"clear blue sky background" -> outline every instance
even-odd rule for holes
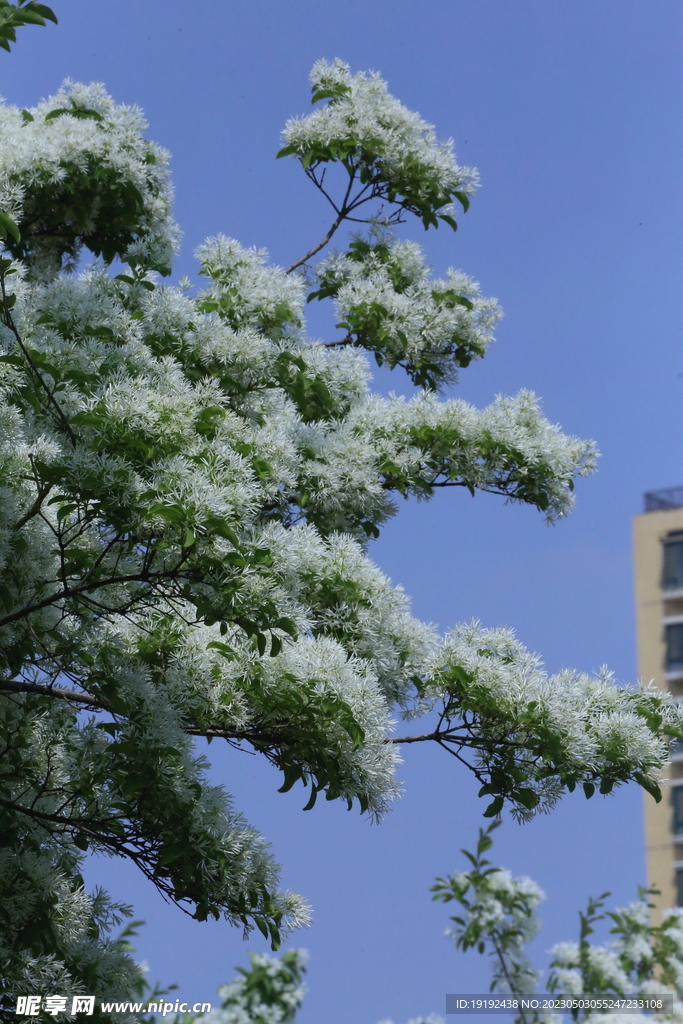
[[[456,234],[411,228],[439,273],[452,264],[475,276],[507,313],[487,360],[464,371],[458,394],[478,405],[526,386],[542,396],[547,415],[568,431],[596,439],[603,453],[599,475],[578,485],[578,507],[569,521],[548,529],[537,513],[487,497],[442,492],[428,505],[406,504],[371,549],[378,563],[413,596],[415,613],[445,627],[465,618],[513,626],[524,643],[542,654],[551,672],[568,665],[589,670],[607,662],[623,682],[636,676],[632,601],[630,516],[640,510],[643,490],[683,483],[680,418],[683,372],[681,288],[682,154],[680,119],[683,8],[678,0],[306,0],[205,0],[201,4],[164,0],[53,0],[61,26],[23,30],[14,54],[0,57],[0,90],[10,102],[25,106],[54,91],[64,77],[104,81],[116,99],[144,107],[151,137],[171,149],[184,244],[176,273],[194,275],[193,248],[217,230],[270,251],[275,262],[287,264],[323,236],[329,213],[294,163],[273,160],[286,117],[308,110],[308,71],[315,58],[340,56],[357,69],[379,69],[395,94],[455,140],[460,160],[479,167],[484,185]],[[428,901],[432,878],[462,865],[459,847],[473,844],[482,811],[474,783],[439,750],[407,749],[402,773],[407,794],[380,828],[329,804],[302,814],[302,791],[278,795],[278,778],[266,765],[211,745],[218,775],[250,818],[272,841],[287,885],[307,894],[315,908],[315,925],[292,941],[310,949],[309,990],[300,1024],[367,1024],[443,1010],[445,992],[485,990],[489,972],[476,953],[457,956],[444,936],[445,909]],[[644,879],[640,794],[628,788],[610,799],[569,797],[555,814],[522,827],[506,821],[494,850],[499,863],[536,878],[548,892],[537,955],[576,932],[576,912],[588,896],[610,888],[623,903]],[[88,867],[88,882],[103,881],[148,921],[137,944],[155,979],[179,982],[183,998],[208,1000],[261,939],[245,944],[226,924],[196,924],[165,904],[128,865],[98,860]],[[377,378],[382,389],[407,390],[404,377]]]

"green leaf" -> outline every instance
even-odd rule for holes
[[[302,778],[302,773],[301,769],[294,765],[286,765],[282,768],[284,775],[284,781],[282,785],[277,791],[281,793],[286,793],[293,787],[298,780]]]
[[[235,657],[235,650],[227,644],[217,641],[211,641],[206,646],[207,650],[211,649],[216,650],[231,660]]]
[[[351,92],[350,87],[340,83],[330,88],[322,88],[312,87],[312,94],[311,103],[314,104],[319,101],[326,98],[335,99]]]
[[[503,796],[499,795],[492,802],[483,813],[483,817],[495,817],[500,814],[503,807],[504,801]]]
[[[48,113],[45,117],[45,122],[50,121],[55,119],[63,115],[71,113],[70,109],[66,108],[56,108]]]
[[[304,812],[313,809],[317,798],[318,790],[315,784],[312,784],[312,790],[311,795],[307,803],[303,808]]]
[[[295,154],[298,152],[298,148],[294,145],[288,145],[279,150],[276,156],[276,160],[286,156]]]
[[[22,24],[33,24],[41,26],[45,26],[45,19],[36,11],[34,7],[21,8],[20,12],[19,12]]]
[[[58,21],[57,17],[49,6],[39,3],[33,3],[29,6],[43,18],[50,21],[56,25]]]
[[[269,926],[271,937],[271,951],[277,951],[281,946],[281,938],[279,930],[275,924],[272,921]]]
[[[90,109],[75,107],[69,108],[57,108],[49,112],[45,117],[45,122],[53,120],[62,116],[67,115],[80,119],[92,119],[102,123],[104,120],[103,116],[97,111]]]
[[[170,522],[182,522],[185,517],[185,513],[182,507],[178,505],[169,505],[162,503],[156,503],[148,510],[148,514],[160,517]]]
[[[539,800],[538,794],[534,790],[527,788],[518,790],[515,795],[518,802],[531,811],[538,806]]]
[[[57,518],[58,522],[60,522],[78,508],[78,505],[74,503],[68,504],[61,507],[60,508],[57,513]]]
[[[662,798],[661,790],[659,786],[655,781],[640,773],[635,773],[634,776],[635,781],[653,797],[657,803],[661,802]]]
[[[463,208],[464,212],[468,212],[470,205],[470,201],[468,195],[464,192],[459,191],[453,193],[454,197],[460,202]],[[445,217],[441,216],[445,219]]]
[[[104,723],[99,723],[95,726],[98,730],[105,732],[114,737],[116,737],[118,732],[121,730],[121,726],[115,722],[106,722]]]
[[[285,632],[295,640],[298,638],[298,632],[296,624],[291,618],[285,617],[281,617],[276,621],[275,626]]]
[[[230,541],[234,547],[239,549],[241,545],[235,531],[226,521],[214,516],[209,516],[206,524],[208,529],[212,532]]]
[[[21,240],[21,235],[18,227],[11,217],[5,212],[0,210],[0,238],[6,239],[9,233],[18,244]]]

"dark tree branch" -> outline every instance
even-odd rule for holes
[[[237,730],[231,730],[223,728],[209,726],[205,727],[183,726],[185,734],[209,738],[222,738],[230,742],[248,741],[253,745],[286,746],[288,741],[280,735],[264,733],[257,729]]]
[[[311,249],[302,257],[294,262],[285,270],[285,274],[289,274],[303,264],[328,244],[328,243],[349,212],[354,207],[347,205],[355,177],[355,170],[350,176],[349,183],[340,208],[337,207],[329,197],[323,187],[314,176],[309,175],[319,189],[328,200],[337,212],[337,216],[329,230],[320,243],[319,243]]]
[[[77,703],[100,710],[108,710],[107,706],[98,699],[88,695],[79,693],[73,690],[28,682],[9,680],[0,680],[0,691],[19,693],[31,693],[58,698]]]
[[[399,737],[390,737],[385,739],[385,743],[401,744],[405,744],[428,741],[436,741],[438,742],[443,734],[437,729],[431,733],[419,735]]]
[[[326,246],[334,234],[345,218],[345,214],[342,209],[327,233],[324,237],[317,245],[312,248],[303,256],[290,265],[285,271],[287,275],[302,265],[306,263],[308,259],[315,255]]]
[[[5,277],[3,273],[0,277],[0,286],[2,297],[3,308],[6,324],[13,334],[31,370],[47,397],[48,403],[53,406],[61,423],[73,446],[76,446],[76,437],[66,416],[50,390],[38,368],[33,361],[28,350],[24,344],[17,329],[10,311],[5,285]]]
[[[39,487],[37,496],[33,503],[13,526],[13,531],[18,532],[32,518],[39,513],[43,502],[47,496],[51,489],[51,485],[43,485]]]
[[[321,346],[332,348],[351,346],[358,347],[363,347],[358,341],[354,340],[350,335],[345,338],[329,342],[323,342]]]
[[[22,619],[37,611],[50,606],[61,600],[65,600],[70,598],[87,597],[88,592],[108,586],[132,582],[147,583],[152,582],[152,576],[144,573],[138,573],[117,577],[111,577],[104,580],[95,581],[70,588],[66,587],[59,592],[3,617],[0,621],[0,627]],[[168,577],[171,573],[165,574],[154,574],[160,578]]]

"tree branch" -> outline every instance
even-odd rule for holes
[[[7,298],[4,273],[0,277],[0,284],[6,324],[13,333],[22,352],[39,384],[46,393],[48,401],[54,408],[73,446],[76,446],[76,437],[65,414],[51,392],[37,367],[33,361],[28,350],[24,344],[14,322],[9,308],[7,304]]]
[[[151,581],[152,575],[141,573],[118,577],[111,577],[107,579],[83,584],[77,587],[63,589],[57,593],[45,598],[41,601],[23,608],[0,619],[0,627],[4,626],[28,616],[34,612],[54,604],[61,600],[86,595],[89,591],[124,583],[135,582],[146,583]],[[162,578],[166,574],[154,574]]]
[[[353,340],[352,336],[347,336],[346,338],[329,342],[323,342],[321,346],[332,348],[341,347],[345,347],[349,345],[357,347],[362,347],[359,342]]]
[[[326,246],[342,222],[345,218],[345,212],[343,208],[325,236],[317,245],[312,248],[302,257],[294,262],[284,271],[287,276],[293,271],[305,263],[313,256]]]
[[[340,209],[337,208],[315,177],[311,177],[314,183],[328,200],[336,211],[338,210],[338,215],[327,233],[324,237],[321,242],[308,251],[304,256],[293,263],[285,270],[286,276],[305,263],[318,252],[327,244],[349,212],[354,207],[347,205],[355,177],[355,170],[350,176],[348,185]]]
[[[399,737],[389,737],[385,739],[384,743],[401,744],[405,744],[428,741],[439,741],[444,734],[437,729],[433,733],[419,735]]]
[[[24,692],[59,698],[78,703],[104,711],[108,710],[107,706],[97,699],[86,694],[82,694],[72,690],[52,686],[20,681],[8,680],[0,680],[0,691],[20,693]]]
[[[212,726],[206,727],[183,726],[185,734],[209,738],[223,738],[229,742],[236,741],[247,741],[253,744],[266,744],[270,746],[283,746],[288,743],[284,737],[273,734],[263,733],[256,729],[248,730],[231,730]]]
[[[51,489],[51,485],[43,485],[39,489],[35,500],[29,508],[13,526],[13,531],[18,532],[32,518],[40,511],[43,501]]]

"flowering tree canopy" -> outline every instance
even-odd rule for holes
[[[337,60],[312,69],[314,113],[287,123],[281,155],[295,160],[332,205],[335,218],[325,238],[285,271],[225,236],[209,239],[197,250],[203,289],[162,284],[178,245],[166,152],[146,139],[141,111],[114,103],[101,85],[64,84],[58,94],[30,109],[0,106],[0,514],[0,946],[0,976],[9,1007],[17,990],[58,985],[60,991],[121,995],[141,980],[123,944],[107,937],[110,924],[126,910],[85,894],[78,866],[85,850],[129,857],[162,893],[197,918],[222,917],[247,929],[257,926],[277,947],[281,930],[303,924],[309,912],[302,897],[282,891],[267,843],[208,777],[204,738],[248,746],[282,770],[282,790],[303,784],[310,809],[320,794],[380,819],[397,793],[398,743],[437,742],[473,770],[491,817],[506,803],[522,819],[552,805],[564,791],[583,786],[587,796],[633,778],[654,794],[670,735],[681,735],[681,713],[665,694],[568,671],[550,678],[509,632],[464,625],[443,637],[411,616],[407,598],[372,562],[367,547],[396,509],[396,495],[428,498],[444,486],[486,491],[534,506],[551,522],[569,513],[575,477],[593,472],[595,448],[548,423],[532,393],[497,399],[484,411],[439,394],[472,359],[483,357],[499,312],[460,270],[435,280],[417,243],[397,239],[393,227],[412,214],[428,227],[456,228],[456,206],[466,211],[478,179],[424,121],[391,97],[379,75],[354,74]],[[368,352],[379,362],[403,369],[421,388],[410,401],[371,393]],[[306,301],[331,299],[342,335],[321,342],[305,332]],[[344,250],[309,263],[345,221],[363,225]],[[394,715],[409,720],[430,714],[428,732],[394,736]],[[331,164],[342,177],[341,195],[333,192]]]

